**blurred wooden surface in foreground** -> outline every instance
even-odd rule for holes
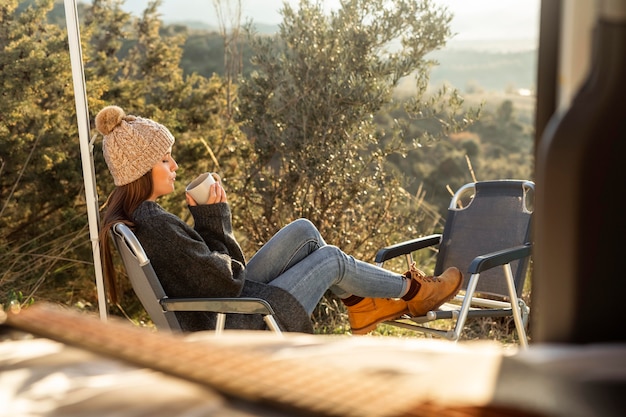
[[[532,346],[526,351],[504,349],[495,342],[457,343],[426,339],[288,334],[280,337],[268,332],[227,331],[221,337],[207,331],[183,336],[155,332],[113,319],[104,324],[96,316],[42,304],[2,317],[4,340],[0,344],[0,416],[98,417],[173,416],[356,416],[363,417],[440,416],[495,416],[618,417],[626,410],[626,345],[550,346]]]

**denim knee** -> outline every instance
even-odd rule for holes
[[[288,227],[293,228],[294,232],[301,236],[309,236],[317,240],[321,237],[319,232],[315,225],[309,220],[305,218],[299,218],[290,223]]]

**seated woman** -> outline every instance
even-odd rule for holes
[[[353,258],[335,246],[326,243],[314,225],[306,219],[299,219],[283,227],[256,253],[247,261],[232,231],[230,205],[219,177],[210,189],[207,201],[196,201],[187,193],[186,199],[194,221],[193,227],[161,207],[157,202],[158,198],[172,192],[175,187],[177,165],[171,153],[175,139],[166,127],[149,119],[128,115],[118,106],[107,106],[96,115],[96,128],[103,136],[103,153],[116,187],[107,200],[100,237],[107,288],[111,302],[117,303],[116,278],[112,260],[109,234],[113,224],[122,221],[132,228],[147,254],[168,297],[255,297],[267,300],[276,312],[279,325],[286,331],[312,332],[311,314],[328,289],[338,296],[346,306],[352,334],[366,334],[383,321],[397,318],[406,313],[421,315],[438,307],[458,293],[463,276],[457,268],[449,268],[439,277],[426,276],[413,265],[404,275]],[[185,312],[176,314],[184,331],[211,330],[215,315],[205,312]],[[227,328],[252,329],[263,328],[264,324],[258,316],[228,315]]]

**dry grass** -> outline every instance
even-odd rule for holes
[[[499,342],[504,346],[516,345],[518,341],[515,325],[512,316],[502,318],[489,318],[469,319],[460,340],[464,341],[491,340]],[[314,324],[314,330],[316,334],[348,334],[350,330],[346,309],[337,299],[326,296],[320,303],[313,316]],[[370,333],[369,336],[408,338],[431,338],[431,336],[421,332],[402,328],[383,323]],[[451,321],[440,320],[432,322],[430,327],[445,329],[450,329]],[[531,335],[528,328],[527,330],[529,339]]]

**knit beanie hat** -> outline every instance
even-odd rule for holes
[[[97,115],[95,121],[96,129],[104,136],[103,145],[103,152],[105,160],[114,180],[116,186],[126,185],[138,179],[151,170],[154,165],[167,153],[175,140],[173,136],[166,127],[149,119],[125,114],[124,110],[117,106],[109,106],[102,109]]]

